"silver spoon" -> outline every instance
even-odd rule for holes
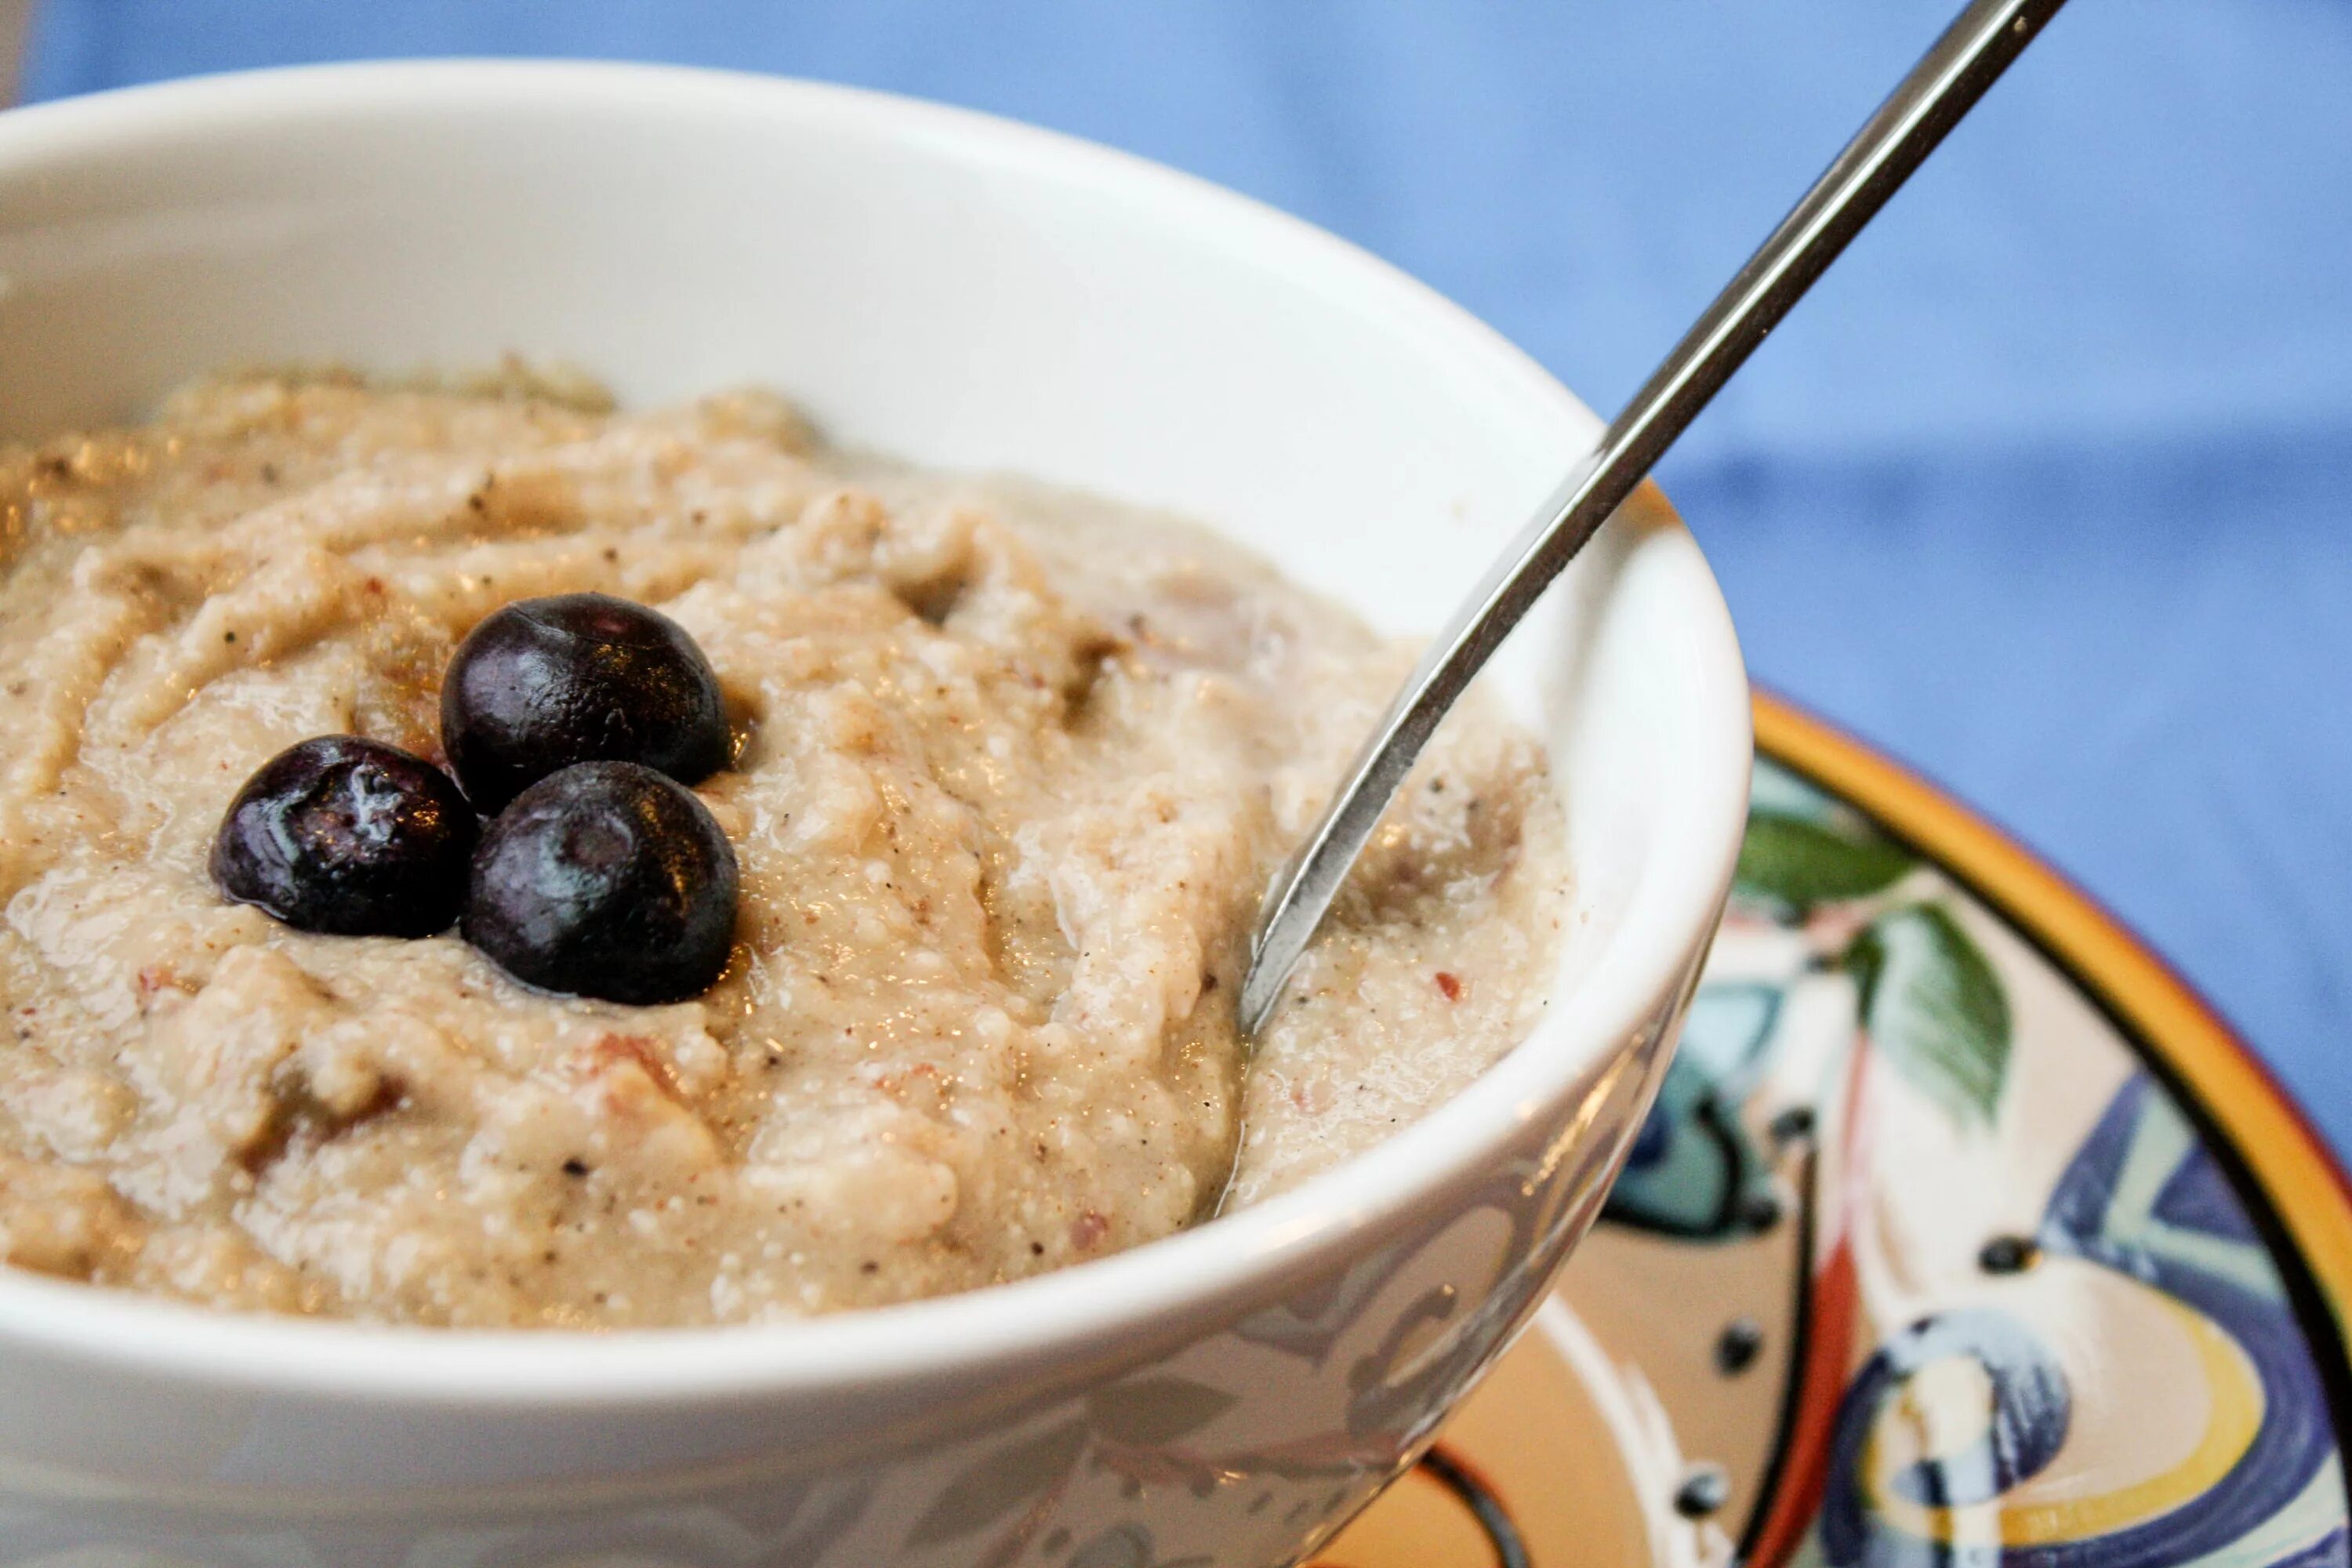
[[[1484,664],[1549,585],[1792,306],[2039,32],[2064,0],[1973,0],[1707,309],[1604,433],[1598,446],[1542,506],[1434,640],[1354,761],[1346,780],[1262,907],[1238,1007],[1244,1032],[1258,1033],[1366,841],[1439,723]]]

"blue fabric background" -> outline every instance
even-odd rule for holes
[[[2342,0],[2079,0],[1775,337],[1661,471],[1724,577],[1756,675],[1923,768],[2015,830],[2150,937],[2249,1034],[2343,1151],[2352,1141],[2352,6]],[[348,57],[471,52],[630,57],[745,67],[870,85],[975,106],[1116,143],[1249,191],[1399,262],[1496,323],[1606,413],[1621,399],[1942,24],[1955,0],[1016,0],[982,6],[915,0],[42,0],[25,86],[37,98],[226,68]]]

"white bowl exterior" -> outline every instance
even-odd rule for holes
[[[1649,1095],[1721,900],[1745,805],[1746,692],[1727,616],[1697,550],[1654,495],[1630,507],[1498,661],[1496,683],[1548,740],[1570,804],[1577,914],[1547,1023],[1508,1062],[1373,1156],[1243,1215],[1104,1263],[971,1296],[787,1328],[582,1339],[455,1334],[226,1318],[23,1278],[0,1278],[0,1564],[83,1547],[200,1564],[645,1563],[836,1564],[1059,1562],[1144,1563],[1198,1552],[1241,1566],[1291,1561],[1393,1473],[1524,1319],[1591,1215]],[[1598,426],[1557,384],[1475,322],[1370,258],[1274,213],[1131,159],[978,117],[836,89],[643,68],[441,64],[268,73],[110,96],[0,117],[0,436],[126,416],[176,380],[226,363],[334,359],[381,369],[476,363],[504,349],[584,365],[639,402],[761,380],[802,396],[834,437],[949,466],[1013,468],[1194,513],[1399,630],[1431,627]]]

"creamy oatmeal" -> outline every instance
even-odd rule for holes
[[[1459,1088],[1528,1028],[1557,946],[1565,879],[1559,816],[1532,740],[1478,710],[1450,725],[1245,1067],[1231,1009],[1256,899],[1404,668],[1406,655],[1237,549],[1187,524],[1034,486],[909,473],[818,448],[780,402],[752,395],[637,416],[522,389],[461,395],[254,377],[195,386],[147,426],[0,452],[0,1244],[14,1265],[221,1305],[437,1324],[614,1326],[770,1320],[962,1289],[1145,1242],[1270,1192],[1364,1146]],[[220,897],[205,867],[225,805],[265,759],[310,736],[352,731],[437,759],[439,676],[467,629],[510,600],[592,589],[656,605],[689,631],[719,675],[741,755],[697,790],[735,848],[742,885],[732,959],[696,1000],[645,1008],[553,997],[518,985],[451,933],[415,940],[306,934]]]

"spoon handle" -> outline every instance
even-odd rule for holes
[[[1350,766],[1347,779],[1263,905],[1238,1007],[1243,1029],[1253,1036],[1262,1026],[1364,843],[1444,714],[1537,599],[1778,322],[2060,8],[2064,0],[1972,0],[1735,277],[1606,430],[1596,448],[1544,503],[1434,640]]]

